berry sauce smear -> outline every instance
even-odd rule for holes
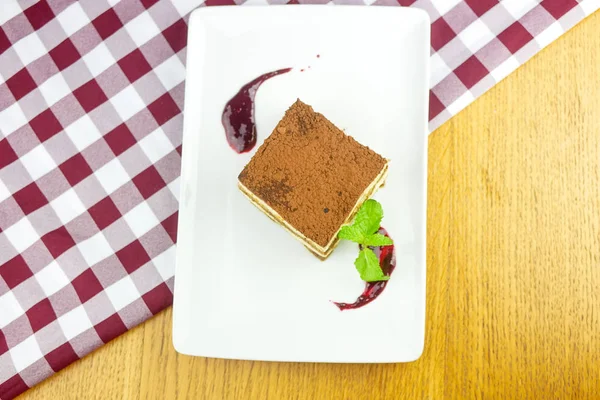
[[[367,282],[363,293],[358,297],[354,303],[348,303],[334,302],[335,305],[341,310],[357,309],[368,304],[377,298],[385,289],[389,281],[381,281],[377,282]],[[370,247],[378,257],[383,273],[390,277],[396,266],[396,259],[393,245],[389,246],[379,247]],[[390,237],[387,231],[382,226],[377,233]]]
[[[254,106],[254,102],[257,91],[261,84],[272,77],[289,72],[292,68],[285,68],[261,75],[243,86],[227,103],[222,114],[222,123],[225,130],[226,138],[231,148],[238,153],[244,153],[250,151],[255,145],[257,141]]]

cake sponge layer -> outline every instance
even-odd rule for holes
[[[342,225],[349,222],[358,208],[380,185],[387,170],[388,160],[344,133],[322,115],[316,112],[309,106],[298,100],[287,111],[272,133],[260,147],[239,176],[240,189],[270,217],[278,216],[280,222],[285,221],[288,230],[296,232],[295,236],[303,239],[312,251],[322,256],[328,255]]]

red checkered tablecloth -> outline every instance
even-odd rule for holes
[[[201,5],[199,0],[84,0],[77,2],[70,0],[2,0],[0,7],[0,399],[10,399],[170,305],[172,300],[184,89],[187,16],[192,9]],[[430,14],[432,22],[430,129],[435,129],[579,21],[600,7],[600,0],[376,0],[374,5],[401,5],[423,8]],[[234,0],[208,0],[205,5],[234,4]],[[253,4],[283,3],[287,0],[252,0]],[[363,4],[363,0],[336,0],[332,3]]]

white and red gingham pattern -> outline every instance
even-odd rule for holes
[[[0,398],[6,400],[15,396],[168,306],[172,299],[175,235],[177,218],[187,15],[201,0],[82,0],[4,1],[0,7]],[[600,6],[600,0],[378,0],[367,4],[416,6],[425,9],[432,18],[432,82],[430,114],[431,131],[451,117],[557,37]],[[237,4],[236,0],[207,0],[205,5]],[[362,0],[336,0],[332,3],[363,4]],[[288,2],[284,0],[262,0],[263,4]],[[330,1],[310,0],[310,4]]]

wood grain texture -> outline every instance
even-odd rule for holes
[[[26,399],[355,399],[473,399],[477,398],[520,399],[598,398],[600,391],[600,24],[600,12],[587,19],[429,137],[428,258],[426,351],[416,363],[395,365],[342,365],[265,363],[192,358],[175,354],[171,342],[171,310],[166,311],[24,394]]]

